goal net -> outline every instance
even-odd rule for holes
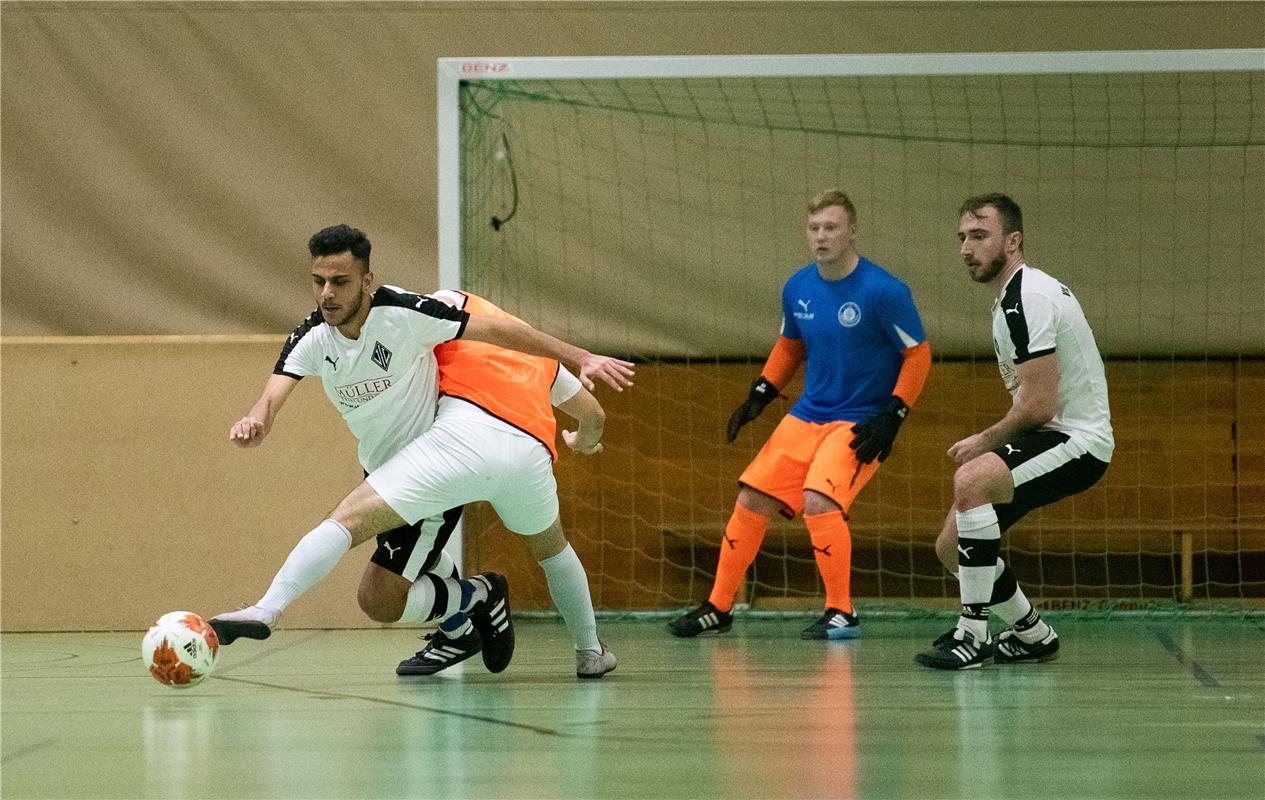
[[[444,60],[441,64],[441,227],[441,279],[478,293],[537,326],[596,351],[639,361],[637,386],[622,394],[598,390],[609,415],[605,454],[594,458],[564,455],[557,465],[564,527],[590,573],[595,603],[605,609],[679,608],[706,598],[740,473],[790,404],[779,400],[728,446],[722,432],[779,333],[781,284],[809,259],[803,231],[807,200],[823,187],[843,187],[858,205],[860,251],[909,284],[936,357],[931,376],[890,457],[851,510],[855,596],[873,601],[949,604],[958,590],[934,557],[933,542],[951,503],[953,466],[947,446],[999,419],[1008,403],[992,353],[989,322],[992,294],[969,281],[957,253],[956,209],[968,194],[1004,190],[1024,209],[1026,258],[1073,289],[1087,313],[1106,361],[1118,450],[1106,477],[1091,491],[1030,514],[1003,538],[1003,551],[1031,598],[1048,608],[1114,606],[1172,600],[1236,601],[1265,597],[1265,155],[1265,56],[1259,50],[1135,53],[755,58]],[[822,594],[807,534],[799,520],[773,523],[739,600],[764,608],[810,607]],[[474,508],[467,523],[466,558],[476,565],[518,555],[489,512]],[[540,572],[526,570],[532,601],[549,606]]]

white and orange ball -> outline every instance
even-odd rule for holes
[[[160,683],[176,688],[186,688],[202,682],[215,670],[219,654],[219,640],[214,630],[200,615],[184,611],[174,611],[162,615],[143,637],[141,648],[143,662]]]

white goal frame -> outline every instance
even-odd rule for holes
[[[438,288],[458,288],[462,285],[460,212],[461,200],[459,89],[462,80],[611,79],[744,77],[752,78],[811,77],[1067,74],[1088,73],[1265,71],[1265,49],[1237,49],[887,54],[686,56],[524,57],[453,57],[437,59],[437,140]],[[462,567],[463,526],[459,524],[450,539],[455,562]]]
[[[441,58],[437,60],[437,139],[438,285],[446,289],[461,286],[459,88],[462,80],[603,79],[750,77],[989,75],[1164,72],[1265,71],[1265,49],[1218,49],[1206,50],[1085,51],[918,54],[587,57],[497,57]]]

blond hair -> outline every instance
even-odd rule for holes
[[[821,191],[813,197],[808,206],[808,214],[814,214],[830,206],[837,206],[842,208],[848,213],[850,222],[855,224],[857,220],[857,214],[855,206],[845,191],[836,188],[832,188]]]

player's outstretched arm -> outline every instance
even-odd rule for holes
[[[515,320],[472,315],[467,323],[463,338],[480,341],[529,354],[555,359],[576,369],[578,377],[586,389],[594,389],[594,378],[599,378],[617,391],[633,385],[634,366],[631,362],[594,354]]]
[[[1057,353],[1051,352],[1017,365],[1019,388],[1011,407],[1002,420],[985,430],[960,441],[949,448],[948,455],[958,463],[966,463],[976,457],[999,447],[1021,433],[1039,428],[1051,420],[1059,412]]]
[[[273,421],[298,381],[286,375],[273,374],[269,378],[259,399],[245,416],[232,425],[229,432],[229,441],[240,447],[246,448],[258,446],[270,431]]]
[[[568,399],[555,406],[578,422],[576,431],[562,430],[562,438],[569,448],[581,454],[593,454],[601,452],[603,448],[601,442],[604,431],[605,413],[598,401],[589,391],[582,388]]]

